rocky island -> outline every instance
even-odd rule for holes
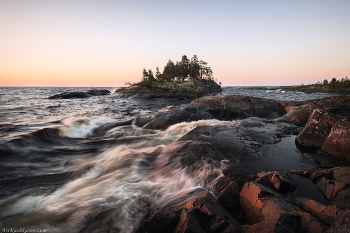
[[[189,60],[186,55],[183,55],[181,61],[175,63],[169,60],[162,74],[157,66],[155,75],[152,70],[143,69],[143,76],[140,82],[132,84],[128,83],[129,87],[121,88],[114,92],[121,98],[139,98],[143,99],[158,98],[196,98],[201,96],[217,94],[222,92],[221,86],[215,82],[212,75],[213,73],[210,67],[208,67],[206,62],[198,60],[197,56],[195,55]]]
[[[269,88],[272,89],[281,89],[291,91],[298,91],[310,93],[311,92],[326,92],[342,94],[350,94],[350,81],[348,77],[346,75],[346,77],[339,79],[333,78],[329,81],[325,78],[322,82],[320,81],[316,82],[318,83],[310,84],[305,84],[289,86],[283,86],[275,88]]]

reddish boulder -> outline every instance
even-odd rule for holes
[[[342,116],[337,116],[330,113],[324,112],[319,109],[316,109],[310,114],[309,121],[313,119],[314,119],[320,122],[326,126],[328,127],[332,127],[336,122],[343,118]]]
[[[309,147],[316,148],[320,148],[327,137],[329,135],[330,131],[327,127],[318,121],[314,119],[310,119],[307,123],[303,129],[296,138],[297,143],[304,146]]]
[[[350,162],[350,123],[349,119],[341,119],[335,123],[331,130],[331,132],[327,138],[325,140],[321,148],[321,150],[331,155],[342,158],[346,159]]]
[[[335,206],[328,206],[322,205],[322,204],[308,198],[304,197],[299,197],[295,199],[294,200],[294,201],[297,205],[299,207],[306,210],[306,211],[314,216],[320,220],[328,224],[332,224],[337,217],[341,214],[341,209]]]
[[[293,226],[289,225],[289,227],[293,229],[297,229],[301,228],[300,217],[298,214],[294,213],[297,209],[294,205],[288,202],[281,196],[277,193],[266,187],[254,182],[250,182],[245,184],[240,194],[241,202],[241,213],[245,216],[247,224],[255,224],[267,220],[276,219],[276,215],[285,215],[289,218],[293,219]]]

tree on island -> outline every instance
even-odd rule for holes
[[[155,81],[162,82],[169,82],[177,80],[178,81],[186,81],[187,79],[192,81],[201,80],[208,80],[213,81],[213,73],[211,69],[205,61],[199,60],[197,55],[195,55],[189,60],[186,55],[183,55],[181,61],[175,63],[169,59],[168,63],[166,65],[163,70],[163,73],[161,73],[157,65],[155,76],[154,78],[153,71],[149,68],[148,73],[144,67],[143,71],[142,82],[137,84],[141,85],[151,85],[151,83]]]

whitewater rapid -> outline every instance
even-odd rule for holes
[[[0,218],[5,219],[11,216],[17,216],[3,221],[5,227],[20,226],[43,228],[58,232],[66,228],[70,232],[80,232],[88,221],[103,213],[108,212],[113,219],[113,227],[120,232],[133,232],[144,218],[153,210],[163,205],[173,198],[187,193],[199,187],[212,191],[206,177],[210,174],[217,178],[223,175],[218,165],[214,166],[203,161],[197,163],[203,163],[195,173],[190,173],[175,161],[170,167],[166,167],[165,162],[171,153],[161,153],[156,160],[152,161],[152,154],[177,140],[197,126],[208,125],[237,125],[235,121],[202,120],[188,123],[184,122],[171,126],[164,131],[154,130],[149,130],[132,125],[115,127],[105,132],[105,136],[112,139],[116,134],[121,143],[107,149],[102,153],[84,163],[90,163],[92,168],[83,176],[66,184],[49,195],[16,197],[9,198],[0,203]],[[63,137],[87,137],[92,136],[95,129],[101,125],[113,122],[116,118],[90,116],[63,119],[63,124],[59,129],[59,134]],[[151,161],[145,164],[147,155]],[[121,131],[125,135],[120,137]]]

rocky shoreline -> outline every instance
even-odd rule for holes
[[[350,232],[350,122],[349,118],[350,96],[336,96],[301,102],[286,102],[236,95],[208,96],[197,99],[188,104],[175,107],[168,107],[159,111],[138,116],[133,120],[120,121],[105,125],[96,131],[112,128],[116,126],[134,124],[145,129],[162,130],[177,123],[208,119],[231,120],[239,120],[238,124],[201,126],[194,129],[175,142],[163,148],[159,148],[150,154],[130,153],[117,163],[133,159],[143,160],[152,158],[155,167],[149,168],[165,174],[168,166],[182,166],[177,169],[185,169],[189,175],[200,172],[203,160],[212,166],[212,172],[207,173],[205,179],[207,189],[199,188],[188,193],[184,193],[151,212],[141,223],[136,232]],[[83,232],[94,232],[111,231],[113,227],[111,216],[100,214]],[[158,162],[157,158],[163,158],[162,154],[172,154],[166,159]],[[218,168],[223,173],[218,176]]]

